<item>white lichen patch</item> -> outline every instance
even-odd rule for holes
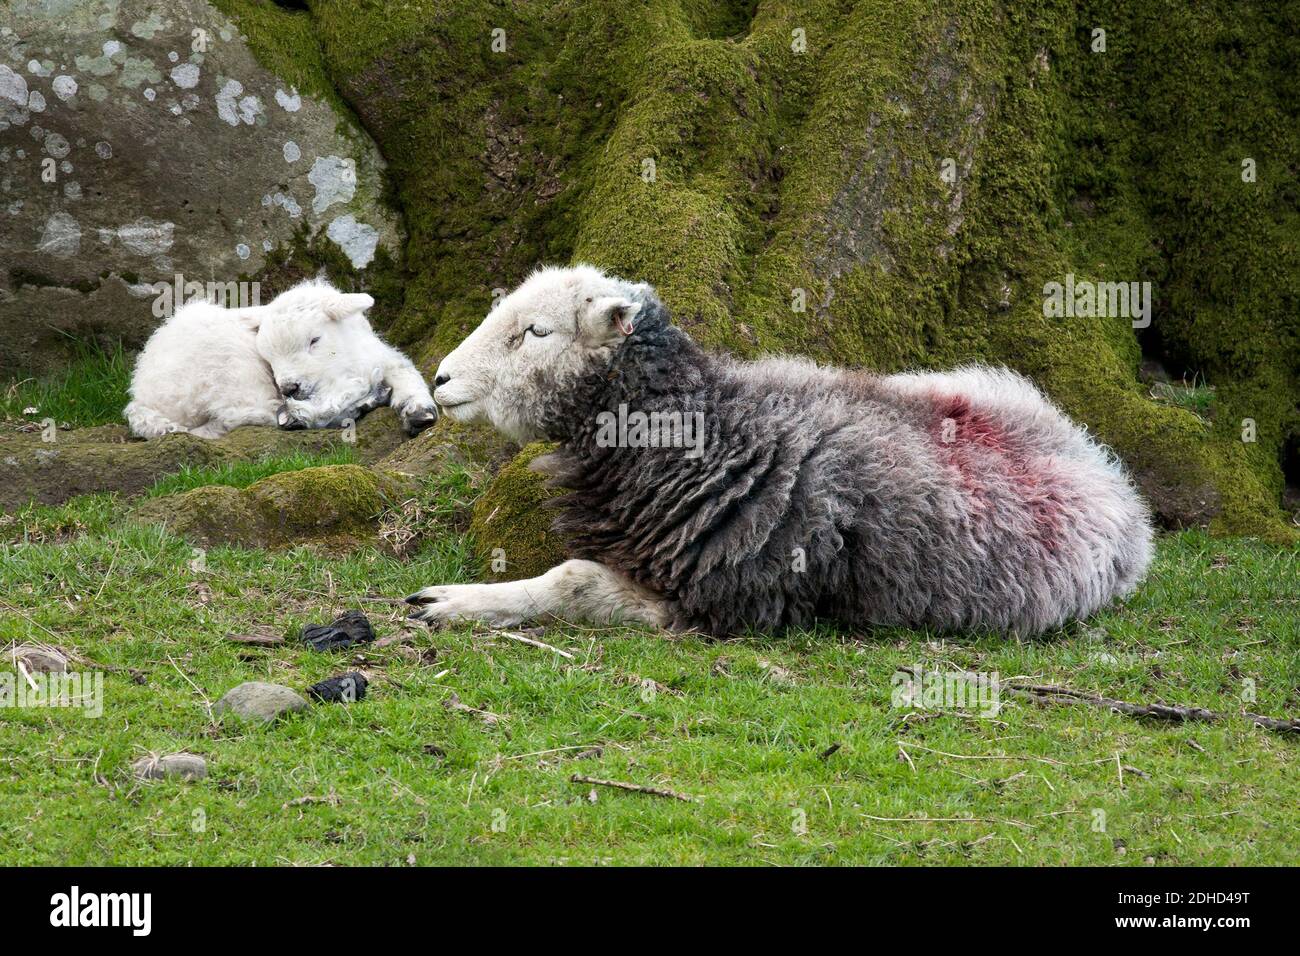
[[[61,258],[67,258],[77,255],[80,250],[82,231],[79,222],[66,212],[58,212],[51,215],[46,221],[37,247],[39,251]]]
[[[174,223],[156,221],[146,217],[142,217],[132,222],[121,226],[116,229],[100,229],[98,235],[101,243],[110,244],[115,240],[119,241],[131,252],[140,256],[153,256],[168,251],[174,243]]]
[[[239,126],[238,99],[243,93],[243,85],[237,80],[231,79],[226,81],[216,96],[216,105],[219,115],[224,121],[233,126]]]
[[[76,94],[78,87],[76,80],[71,76],[64,74],[55,77],[52,83],[52,88],[54,93],[60,101],[66,101]]]
[[[367,224],[358,222],[353,215],[348,214],[339,217],[332,221],[327,229],[327,236],[338,245],[348,257],[354,268],[361,269],[369,265],[373,259],[378,244],[379,236],[378,231]]]
[[[28,118],[27,106],[29,95],[26,79],[6,65],[0,64],[0,125],[0,129],[7,128],[9,124],[22,125],[26,123]]]
[[[69,154],[71,147],[67,139],[57,132],[50,132],[45,136],[44,143],[44,149],[47,154],[56,159],[62,159]]]
[[[215,98],[219,117],[232,126],[238,126],[241,122],[248,125],[253,125],[262,109],[259,99],[252,95],[245,96],[242,83],[234,79],[228,79]]]
[[[267,197],[264,201],[265,205],[275,205],[281,207],[288,213],[291,218],[299,218],[302,213],[302,207],[292,196],[281,192],[277,192],[272,196]]]
[[[31,90],[28,99],[28,108],[31,112],[38,113],[44,112],[46,107],[46,100],[42,93],[38,90]]]
[[[298,145],[292,141],[286,141],[283,146],[283,155],[286,162],[291,163],[297,162],[301,157],[301,151]]]
[[[180,89],[191,89],[197,86],[200,78],[200,67],[193,63],[184,63],[176,66],[171,70],[169,75],[173,83]]]
[[[249,125],[253,125],[259,115],[263,112],[263,108],[258,97],[251,95],[242,98],[239,102],[240,117],[243,122]]]
[[[296,89],[292,88],[287,94],[284,90],[276,88],[275,97],[277,102],[286,112],[297,112],[301,107],[301,98]]]
[[[355,193],[357,181],[356,166],[354,159],[332,155],[317,158],[308,176],[308,180],[317,190],[312,204],[313,212],[319,214],[335,203],[345,203],[351,200]]]

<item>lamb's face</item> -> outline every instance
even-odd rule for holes
[[[365,371],[353,368],[354,352],[349,341],[361,324],[368,328],[363,312],[374,303],[370,295],[341,293],[325,283],[309,282],[300,285],[280,295],[265,307],[248,310],[246,323],[256,330],[258,351],[271,367],[277,388],[284,397],[305,400],[319,392],[329,393],[346,382],[364,376]]]
[[[647,286],[628,283],[588,266],[540,269],[495,306],[479,326],[440,364],[435,380],[434,399],[445,413],[460,422],[486,421],[516,441],[523,442],[542,437],[540,415],[550,396],[567,387],[580,373],[608,357],[609,351],[632,331]]]

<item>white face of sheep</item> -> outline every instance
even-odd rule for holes
[[[353,346],[354,338],[370,331],[363,312],[374,304],[372,297],[366,294],[343,293],[324,283],[305,283],[283,293],[266,306],[246,310],[244,321],[257,335],[257,350],[271,367],[276,386],[283,397],[304,401],[315,395],[341,394],[355,387],[356,379],[368,377],[370,370],[353,368],[353,361],[357,351]]]
[[[648,288],[625,282],[587,266],[540,269],[495,306],[479,326],[438,366],[433,396],[442,411],[459,422],[485,421],[520,443],[543,437],[539,423],[540,413],[551,394],[568,386],[579,374],[607,357],[610,350],[632,331],[641,304],[633,299]]]

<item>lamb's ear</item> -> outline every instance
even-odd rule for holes
[[[255,334],[259,331],[261,325],[269,310],[266,306],[256,306],[236,310],[234,317],[242,327]]]
[[[374,300],[370,295],[363,293],[337,293],[326,298],[324,302],[324,310],[328,318],[339,320],[358,312],[363,312],[373,306]]]
[[[635,321],[642,308],[641,304],[622,297],[615,296],[599,298],[593,303],[592,311],[605,330],[614,330],[624,336],[631,335],[635,327]]]

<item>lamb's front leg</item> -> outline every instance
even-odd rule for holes
[[[297,430],[307,428],[341,428],[350,423],[354,424],[370,411],[389,404],[392,392],[382,381],[368,387],[358,381],[353,388],[344,390],[339,396],[315,396],[305,401],[289,399],[279,409],[276,416],[277,423],[283,430]]]
[[[398,415],[403,426],[410,435],[415,435],[433,425],[437,419],[436,406],[424,379],[412,362],[399,352],[390,348],[387,352],[383,368],[383,382],[392,389],[390,403]]]
[[[421,608],[410,616],[433,624],[477,620],[498,626],[510,626],[546,615],[566,621],[605,624],[620,621],[639,622],[665,627],[671,619],[671,602],[596,562],[584,560],[569,560],[538,577],[514,582],[483,584],[449,585],[428,587],[406,598],[407,602]]]

